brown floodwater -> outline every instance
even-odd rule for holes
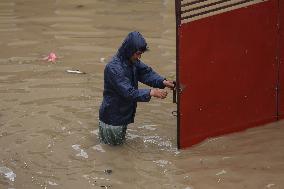
[[[172,93],[164,100],[152,99],[150,103],[139,103],[135,123],[129,126],[126,144],[117,148],[100,144],[97,138],[98,126],[98,110],[102,99],[103,79],[103,70],[106,63],[115,52],[126,35],[133,30],[140,31],[146,38],[151,50],[143,55],[142,60],[161,74],[169,78],[175,78],[175,16],[173,0],[54,0],[43,1],[34,0],[0,0],[0,189],[80,189],[104,188],[123,189],[127,188],[184,189],[215,189],[242,188],[255,189],[266,188],[279,189],[284,188],[284,121],[234,134],[208,139],[193,147],[185,150],[176,150],[176,119],[171,113],[177,109],[172,102]],[[59,57],[55,64],[42,59],[52,51]],[[87,74],[69,73],[65,70],[79,70]]]

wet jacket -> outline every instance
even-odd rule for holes
[[[151,100],[150,89],[138,89],[138,81],[155,88],[164,88],[163,80],[166,79],[159,75],[148,66],[139,60],[131,63],[129,60],[134,53],[138,51],[145,51],[147,46],[146,42],[142,35],[138,32],[130,32],[122,44],[117,53],[106,66],[104,72],[104,86],[103,99],[99,113],[99,119],[105,123],[116,126],[119,125],[125,125],[134,122],[135,112],[136,112],[137,102],[147,102]]]

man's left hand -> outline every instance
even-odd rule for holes
[[[174,81],[164,80],[163,83],[165,86],[171,89],[174,89],[175,87]]]

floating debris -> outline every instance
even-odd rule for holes
[[[82,74],[86,74],[86,73],[79,70],[66,70],[67,73]]]
[[[81,153],[77,154],[76,155],[76,156],[80,156],[86,158],[88,158],[88,154],[82,149],[81,150],[80,145],[76,144],[71,146],[73,147],[72,148],[77,151]]]
[[[156,127],[158,125],[144,125],[137,128],[141,128],[153,131],[157,129],[152,127]]]
[[[106,58],[100,58],[100,62],[103,63],[107,62],[106,61]]]
[[[184,188],[187,189],[192,189],[194,188],[188,187]]]
[[[218,176],[219,175],[220,175],[228,173],[224,170],[221,171],[215,174]]]
[[[10,168],[3,166],[5,167],[0,167],[0,174],[3,174],[5,178],[8,178],[9,180],[14,182],[16,177],[16,175]]]
[[[102,185],[99,187],[106,188],[107,189],[111,187],[112,186],[108,185],[110,186]]]
[[[55,63],[57,58],[57,57],[55,53],[51,52],[52,53],[48,53],[50,54],[42,59],[45,60],[49,62]]]
[[[57,186],[58,184],[54,182],[50,181],[48,181],[48,184],[52,186]]]
[[[188,175],[183,178],[185,179],[190,179],[190,175],[189,177]]]
[[[265,187],[270,188],[274,186],[276,185],[274,184],[269,184]]]
[[[103,171],[105,172],[105,173],[109,175],[112,174],[113,171],[109,169],[107,169]]]
[[[106,152],[102,147],[101,145],[94,145],[96,146],[92,147],[93,149],[101,152]]]

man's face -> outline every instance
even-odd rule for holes
[[[131,62],[135,62],[141,58],[142,52],[140,51],[136,51],[138,52],[135,52],[131,58],[130,57]]]

